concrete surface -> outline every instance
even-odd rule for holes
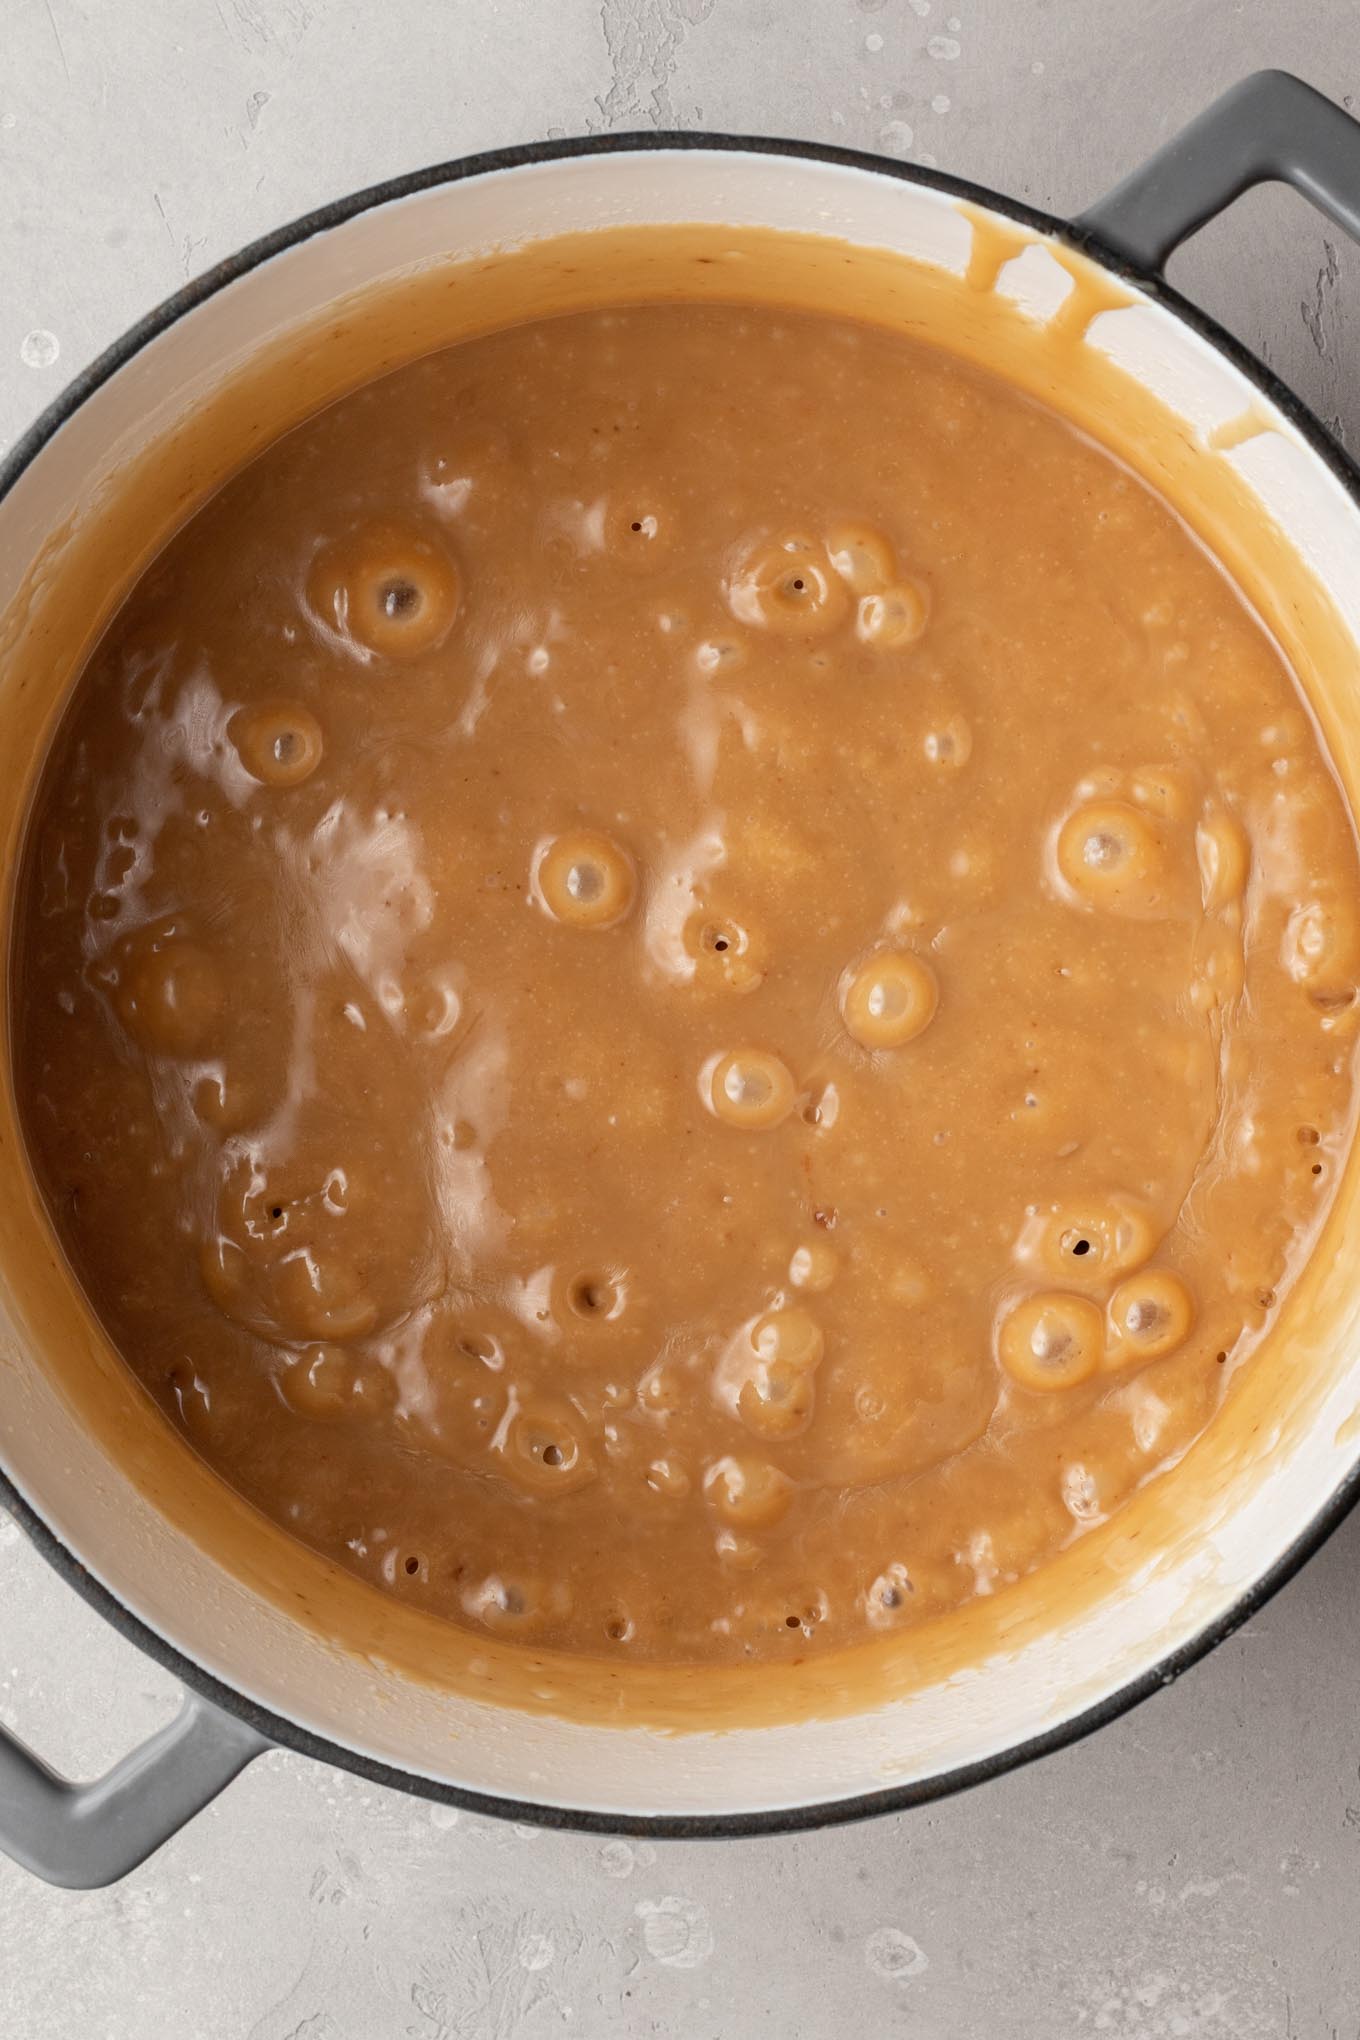
[[[520,2037],[820,2040],[903,2033],[915,2040],[1358,2040],[1360,2020],[1360,1520],[1354,1521],[1260,1619],[1169,1692],[1093,1740],[955,1803],[865,1827],[760,1843],[643,1845],[537,1833],[455,1816],[284,1755],[256,1763],[195,1826],[120,1887],[98,1895],[55,1894],[0,1859],[0,2037],[21,2040],[511,2040]],[[875,0],[4,0],[0,69],[0,441],[9,440],[90,356],[175,285],[243,242],[339,191],[458,152],[535,136],[659,123],[799,134],[881,149],[974,177],[1058,210],[1078,208],[1243,71],[1286,64],[1347,102],[1360,88],[1360,18],[1349,0]],[[1172,272],[1360,446],[1360,259],[1293,196],[1257,193],[1177,260]],[[74,1772],[92,1775],[173,1711],[169,1682],[98,1623],[0,1520],[0,1714]]]

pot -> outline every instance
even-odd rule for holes
[[[424,1677],[390,1628],[356,1651],[328,1632],[319,1560],[312,1588],[280,1588],[260,1522],[175,1440],[107,1348],[66,1269],[25,1162],[7,1076],[0,1120],[0,1495],[45,1555],[100,1612],[184,1683],[179,1718],[95,1785],[71,1787],[0,1731],[0,1847],[50,1881],[87,1887],[114,1881],[158,1846],[262,1750],[280,1744],[390,1786],[517,1820],[650,1835],[753,1835],[910,1807],[1003,1771],[1087,1733],[1170,1680],[1248,1616],[1336,1526],[1360,1490],[1360,1283],[1337,1248],[1357,1219],[1357,1168],[1350,1166],[1270,1350],[1290,1354],[1290,1389],[1258,1367],[1195,1451],[1194,1514],[1161,1513],[1081,1540],[1071,1580],[1022,1613],[1001,1596],[970,1650],[866,1699],[810,1683],[797,1708],[720,1721],[626,1710],[604,1687],[570,1719],[558,1706],[551,1668],[510,1706],[490,1657],[470,1659],[461,1691]],[[1360,126],[1296,79],[1268,72],[1245,81],[1083,218],[1067,224],[953,179],[842,150],[721,136],[649,133],[534,146],[457,161],[346,198],[253,245],[157,309],[79,378],[14,450],[0,474],[0,852],[11,894],[27,801],[62,696],[93,634],[156,545],[221,476],[222,445],[238,460],[344,384],[355,294],[407,279],[409,324],[366,369],[410,353],[449,263],[494,297],[502,250],[607,227],[709,222],[715,244],[740,229],[832,238],[850,264],[915,262],[987,282],[1027,244],[1001,284],[1037,317],[1058,264],[1105,314],[1083,342],[1117,362],[1135,419],[1139,391],[1173,430],[1132,432],[1126,455],[1198,508],[1200,526],[1247,585],[1276,590],[1275,625],[1303,677],[1352,799],[1360,780],[1360,475],[1296,397],[1163,282],[1162,265],[1175,246],[1254,182],[1282,177],[1360,238]],[[288,339],[298,373],[252,385],[248,369]],[[201,1529],[208,1501],[239,1533],[235,1556]],[[215,430],[218,455],[194,428],[228,389]]]

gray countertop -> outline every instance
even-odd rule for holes
[[[760,1842],[644,1844],[533,1831],[453,1814],[288,1755],[263,1758],[160,1855],[113,1890],[85,1895],[49,1891],[0,1858],[0,2035],[9,2040],[500,2040],[543,2034],[823,2040],[892,2033],[941,2040],[1358,2040],[1360,2025],[1360,1519],[1355,1519],[1257,1619],[1170,1690],[1081,1745],[955,1801],[859,1827]],[[0,71],[0,442],[8,443],[74,372],[151,305],[222,255],[330,196],[430,161],[527,137],[657,124],[798,135],[880,150],[976,179],[1062,213],[1085,204],[1230,81],[1265,63],[1292,68],[1348,104],[1360,90],[1360,18],[1347,0],[873,0],[6,0]],[[1262,353],[1353,446],[1360,445],[1360,256],[1291,195],[1256,192],[1174,262],[1173,279]],[[0,1716],[74,1773],[92,1775],[174,1711],[171,1682],[97,1621],[0,1516]]]

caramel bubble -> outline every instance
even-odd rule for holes
[[[1156,917],[1163,909],[1166,891],[1167,861],[1164,843],[1149,815],[1128,804],[1112,800],[1088,803],[1074,811],[1061,826],[1057,842],[1057,864],[1070,890],[1086,905],[1135,918]]]
[[[1158,1239],[1152,1213],[1137,1200],[1120,1192],[1031,1210],[1022,1225],[1016,1247],[1017,1260],[1063,1282],[1103,1290],[1110,1280],[1125,1276],[1151,1257]]]
[[[864,1611],[867,1623],[873,1628],[886,1629],[894,1627],[909,1614],[915,1590],[905,1565],[898,1561],[892,1563],[872,1582],[865,1595]]]
[[[892,581],[895,569],[893,550],[887,538],[871,525],[855,522],[833,526],[826,536],[827,553],[833,569],[854,593],[861,596],[880,592]]]
[[[822,1329],[803,1307],[794,1305],[763,1313],[734,1344],[724,1362],[724,1375],[738,1415],[751,1431],[762,1437],[783,1438],[803,1430],[811,1419],[815,1401],[814,1375],[824,1353]]]
[[[515,1401],[491,1445],[506,1475],[521,1486],[542,1495],[571,1493],[596,1478],[597,1466],[582,1420],[564,1398],[535,1397]]]
[[[728,1522],[746,1528],[768,1527],[778,1521],[787,1511],[793,1496],[793,1482],[769,1461],[749,1456],[727,1455],[712,1464],[705,1475],[704,1490],[710,1505]]]
[[[824,1336],[816,1320],[799,1304],[768,1311],[754,1321],[749,1333],[749,1343],[755,1354],[768,1363],[779,1363],[810,1370],[820,1364],[824,1351]]]
[[[778,1124],[790,1113],[797,1096],[793,1078],[785,1064],[774,1054],[750,1047],[728,1052],[706,1067],[701,1079],[701,1095],[714,1115],[728,1124],[744,1130],[765,1130]]]
[[[442,546],[421,534],[395,523],[377,522],[319,552],[308,577],[308,599],[313,612],[325,626],[370,653],[389,658],[414,658],[438,648],[449,633],[459,608],[461,588],[457,567]]]
[[[782,634],[822,635],[836,627],[846,615],[849,601],[845,585],[833,568],[824,548],[806,537],[793,533],[756,543],[745,552],[727,584],[728,601],[735,617],[751,626]]]
[[[789,1264],[789,1278],[794,1287],[813,1292],[826,1290],[835,1278],[839,1267],[839,1257],[830,1243],[824,1240],[815,1240],[795,1248]]]
[[[686,950],[694,958],[700,980],[706,984],[721,984],[732,991],[743,994],[757,989],[764,979],[766,959],[763,945],[753,940],[750,930],[732,920],[696,915],[687,923],[684,934]]]
[[[226,1001],[226,980],[217,959],[198,943],[172,932],[142,931],[123,948],[113,1000],[118,1016],[133,1039],[149,1053],[190,1058],[203,1052],[215,1040]]]
[[[694,655],[695,664],[700,673],[710,678],[731,678],[748,664],[747,648],[738,636],[719,635],[703,640],[698,646]]]
[[[385,1416],[394,1402],[393,1382],[385,1369],[373,1361],[329,1344],[307,1347],[288,1361],[277,1381],[283,1399],[297,1414],[321,1421],[371,1421]]]
[[[341,1342],[362,1337],[374,1329],[379,1315],[375,1304],[366,1293],[357,1271],[346,1258],[329,1250],[308,1245],[286,1254],[278,1261],[273,1274],[273,1309],[284,1332],[310,1340]]]
[[[575,1318],[589,1324],[596,1324],[618,1320],[623,1316],[629,1300],[628,1282],[623,1272],[588,1269],[566,1278],[563,1283],[565,1308]]]
[[[954,715],[942,719],[926,732],[922,746],[927,762],[945,772],[961,770],[967,763],[973,751],[973,734],[970,726],[962,715]]]
[[[553,918],[567,925],[584,928],[608,928],[627,917],[636,896],[637,884],[634,867],[626,852],[604,834],[581,829],[553,838],[540,848],[533,866],[534,885],[541,904]]]
[[[857,637],[864,643],[877,650],[894,650],[915,643],[924,632],[927,616],[927,604],[924,592],[912,583],[900,583],[861,598],[857,608],[855,628]]]
[[[758,1436],[777,1439],[793,1436],[808,1427],[815,1404],[815,1385],[811,1371],[782,1362],[760,1362],[754,1364],[738,1391],[736,1399],[737,1414],[750,1430]]]
[[[486,1574],[460,1597],[464,1613],[494,1632],[514,1637],[533,1633],[549,1620],[560,1620],[571,1612],[572,1594],[564,1581],[518,1570]]]
[[[228,730],[244,768],[260,783],[279,788],[292,788],[308,778],[320,762],[324,748],[321,726],[311,712],[297,703],[275,702],[245,708],[233,717]]]
[[[1087,1298],[1058,1292],[1030,1296],[1014,1306],[1001,1322],[998,1334],[998,1354],[1003,1366],[1012,1379],[1025,1388],[1044,1392],[1074,1387],[1090,1377],[1100,1363],[1104,1349],[1104,1322],[1098,1306]]]
[[[664,565],[671,551],[674,519],[666,507],[649,497],[641,496],[635,500],[617,500],[606,505],[603,521],[603,550],[612,562],[635,574],[651,573]]]
[[[875,1050],[901,1047],[921,1033],[933,1018],[938,1002],[938,985],[929,964],[909,950],[882,950],[865,959],[841,984],[841,1010],[848,1031],[861,1045]]]
[[[1183,1343],[1194,1324],[1194,1304],[1185,1283],[1169,1270],[1147,1269],[1117,1286],[1108,1306],[1109,1337],[1104,1364],[1112,1370],[1165,1355]]]
[[[223,1133],[235,1132],[248,1125],[261,1109],[259,1086],[252,1072],[240,1073],[223,1067],[201,1078],[194,1088],[193,1101],[195,1112],[204,1123]]]
[[[673,1361],[663,1360],[655,1363],[646,1373],[639,1384],[638,1395],[641,1405],[648,1413],[663,1418],[672,1415],[684,1406],[688,1391],[687,1378],[683,1369]]]
[[[692,1484],[688,1471],[672,1454],[656,1458],[649,1463],[646,1474],[647,1485],[655,1493],[667,1499],[678,1501],[687,1497],[691,1491]]]

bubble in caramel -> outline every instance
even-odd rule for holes
[[[773,1439],[790,1438],[808,1427],[815,1405],[815,1375],[824,1354],[824,1336],[815,1319],[800,1305],[791,1305],[765,1313],[732,1339],[718,1370],[715,1386],[719,1399],[758,1437]]]
[[[282,1398],[297,1414],[323,1422],[376,1421],[386,1416],[395,1397],[391,1378],[379,1367],[345,1349],[323,1345],[305,1348],[288,1358],[278,1379]]]
[[[311,610],[323,626],[365,653],[398,660],[415,658],[439,648],[447,636],[460,608],[461,584],[457,566],[436,540],[391,520],[378,520],[319,550],[306,582]]]
[[[1006,1371],[1021,1387],[1046,1392],[1072,1388],[1088,1379],[1100,1364],[1104,1348],[1104,1327],[1100,1309],[1086,1298],[1053,1291],[1024,1299],[1007,1312],[998,1331],[998,1353]]]
[[[841,992],[841,1010],[848,1031],[864,1048],[889,1049],[902,1047],[926,1029],[934,1015],[939,997],[937,980],[930,966],[912,951],[882,949],[863,961],[844,980]]]
[[[1057,836],[1057,863],[1062,876],[1075,899],[1086,906],[1136,918],[1156,916],[1162,911],[1167,887],[1168,849],[1153,819],[1130,804],[1111,800],[1082,805],[1067,818]]]
[[[569,831],[541,846],[534,863],[534,882],[543,907],[556,920],[579,928],[604,928],[614,926],[630,912],[638,886],[633,864],[623,849],[599,831]]]
[[[1152,1212],[1136,1197],[1124,1191],[1109,1191],[1077,1200],[1032,1206],[1021,1225],[1015,1248],[1016,1261],[1062,1283],[1105,1291],[1111,1282],[1150,1258],[1157,1243],[1157,1231]]]
[[[727,585],[730,608],[739,621],[766,632],[821,636],[836,628],[849,613],[849,596],[823,545],[796,532],[758,541],[743,549]]]
[[[701,1094],[715,1117],[741,1130],[764,1130],[779,1124],[792,1109],[797,1095],[792,1075],[780,1058],[773,1053],[755,1048],[740,1048],[719,1056],[706,1065],[700,1083]]]
[[[1188,1336],[1194,1324],[1194,1305],[1185,1284],[1171,1271],[1150,1268],[1121,1283],[1112,1294],[1108,1307],[1109,1335],[1103,1364],[1116,1368],[1162,1356],[1175,1350]]]
[[[726,1455],[711,1466],[705,1478],[705,1492],[711,1506],[729,1523],[765,1528],[777,1522],[786,1512],[791,1502],[793,1489],[788,1477],[769,1461],[749,1456]]]
[[[123,945],[117,965],[112,1004],[129,1035],[147,1052],[170,1057],[192,1057],[216,1043],[227,1000],[227,984],[222,965],[209,948],[173,924],[141,930]]]
[[[229,727],[231,735],[242,764],[253,777],[268,786],[292,788],[310,777],[322,758],[324,745],[321,726],[308,709],[294,702],[263,703],[240,712]]]
[[[866,523],[849,522],[834,524],[827,533],[826,548],[833,569],[853,592],[860,597],[881,593],[894,578],[895,564],[892,546],[883,532]]]
[[[879,650],[895,650],[916,643],[926,627],[927,603],[924,592],[914,584],[903,582],[860,598],[856,614],[856,635],[865,644]]]

